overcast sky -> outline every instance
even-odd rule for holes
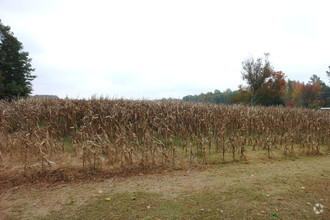
[[[271,1],[230,0],[223,1],[161,0],[130,0],[105,1],[93,0],[0,0],[0,18],[3,24],[10,26],[14,34],[23,45],[25,51],[29,52],[37,77],[33,82],[33,94],[46,94],[57,95],[62,98],[67,96],[71,98],[88,98],[94,95],[114,98],[155,99],[164,97],[181,98],[186,95],[217,90],[223,91],[229,88],[236,91],[239,84],[244,84],[241,75],[241,62],[252,54],[255,58],[262,57],[264,52],[270,52],[270,60],[275,70],[282,70],[290,79],[307,82],[313,74],[317,74],[325,82],[329,81],[326,75],[330,61],[330,1],[277,0]]]

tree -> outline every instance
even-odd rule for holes
[[[258,104],[258,102],[262,96],[259,92],[264,84],[266,79],[271,76],[272,68],[269,61],[268,60],[269,54],[265,52],[265,59],[259,58],[255,61],[253,57],[252,56],[244,61],[242,63],[243,70],[242,72],[242,76],[243,80],[246,80],[250,88],[251,96],[250,101],[250,105],[252,106],[256,104]],[[258,92],[261,96],[257,96]]]
[[[228,94],[233,92],[232,91],[230,88],[229,88],[228,88],[223,92]]]
[[[318,80],[313,83],[309,82],[306,84],[303,83],[301,95],[302,97],[304,107],[317,108],[319,104],[318,102],[319,100],[318,96],[319,98],[320,88],[321,90],[320,81]]]
[[[259,104],[268,106],[271,105],[284,105],[284,98],[286,86],[285,75],[282,71],[273,72],[275,71],[273,71],[268,79],[262,86],[257,96],[260,97]]]
[[[235,96],[230,97],[230,101],[233,103],[243,104],[247,104],[251,103],[250,98],[251,100],[251,92],[250,87],[245,87],[241,85],[239,85],[239,87],[238,94],[234,95]]]
[[[297,107],[301,107],[303,104],[302,95],[301,97],[302,91],[303,83],[301,83],[298,81],[292,81],[292,91],[291,98],[292,98],[291,100],[293,104]]]
[[[255,96],[257,100],[257,104],[264,105],[264,106],[277,105],[284,105],[284,98],[286,86],[285,75],[282,71],[273,71],[270,73],[270,77],[266,80],[264,82],[261,86],[259,90],[255,93]],[[231,98],[232,103],[237,103],[246,104],[251,103],[251,97],[252,99],[251,91],[252,91],[251,87],[243,87],[241,84],[239,87],[239,94],[236,96]]]
[[[18,41],[16,37],[14,37],[12,32],[10,31],[10,27],[2,24],[0,19],[0,99],[7,99],[11,100],[17,97],[25,97],[29,95],[32,91],[32,86],[31,82],[36,76],[31,74],[34,70],[32,67],[28,52],[24,52],[22,43]]]
[[[181,99],[184,101],[199,102],[213,103],[218,104],[232,104],[231,99],[232,97],[237,95],[238,93],[238,91],[232,91],[228,89],[224,92],[223,93],[219,90],[217,89],[213,92],[215,93],[209,92],[205,93],[207,94],[202,93],[199,95],[191,95],[185,96]]]
[[[292,93],[293,91],[292,82],[289,78],[287,81],[287,85],[284,97],[284,100],[286,104],[284,105],[288,105],[287,104],[292,107],[293,103],[292,102]]]
[[[319,99],[319,105],[322,106],[330,106],[330,87],[325,84],[318,76],[314,74],[310,79],[309,83],[314,84],[312,85],[316,84],[317,86],[318,82],[320,84]]]
[[[320,79],[317,75],[313,75],[308,83],[305,84],[304,82],[300,83],[299,81],[292,81],[292,87],[291,100],[287,100],[288,102],[290,101],[297,107],[302,107],[317,108],[323,106],[327,106],[329,101],[328,97],[330,93],[330,88],[323,82]]]

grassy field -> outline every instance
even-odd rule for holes
[[[6,219],[19,219],[23,218],[32,219],[277,219],[329,219],[329,187],[330,177],[329,154],[313,157],[303,157],[293,160],[280,160],[256,159],[249,162],[242,162],[212,165],[201,165],[190,170],[164,171],[154,174],[141,174],[129,177],[117,177],[101,180],[76,182],[67,184],[43,184],[25,185],[8,190],[1,195],[0,215]],[[316,214],[313,209],[316,203],[324,205],[322,213]]]

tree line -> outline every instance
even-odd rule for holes
[[[241,104],[255,106],[253,105],[272,106],[281,105],[291,107],[296,107],[317,108],[326,106],[330,106],[330,87],[325,83],[316,75],[311,76],[309,81],[306,83],[288,79],[286,80],[286,75],[281,71],[276,71],[271,65],[269,59],[269,54],[265,52],[265,57],[256,59],[256,60],[251,56],[242,62],[242,78],[246,81],[247,85],[240,85],[238,90],[232,91],[229,89],[223,92],[216,90],[214,92],[202,93],[199,95],[190,95],[182,97],[182,101],[204,102],[220,104]],[[330,65],[329,67],[329,71],[326,71],[329,78],[330,70]]]
[[[232,104],[231,99],[231,97],[236,96],[238,93],[238,91],[232,91],[229,89],[225,90],[227,91],[222,92],[219,90],[215,90],[214,92],[210,92],[206,93],[207,94],[202,93],[199,95],[188,95],[183,97],[182,99],[183,101],[202,102],[212,103],[219,104]]]

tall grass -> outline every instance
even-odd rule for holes
[[[13,102],[0,101],[0,162],[2,171],[11,169],[25,173],[36,172],[40,173],[57,169],[100,170],[107,172],[122,172],[148,169],[192,166],[197,163],[207,163],[211,155],[224,162],[231,154],[232,161],[247,160],[249,156],[247,146],[251,146],[252,150],[264,151],[270,159],[274,150],[282,150],[283,157],[292,158],[297,154],[314,155],[320,154],[320,145],[326,145],[329,151],[330,139],[330,113],[326,112],[303,109],[276,107],[249,107],[238,105],[232,106],[178,102],[144,101],[98,99],[86,100],[56,99],[29,99]]]

